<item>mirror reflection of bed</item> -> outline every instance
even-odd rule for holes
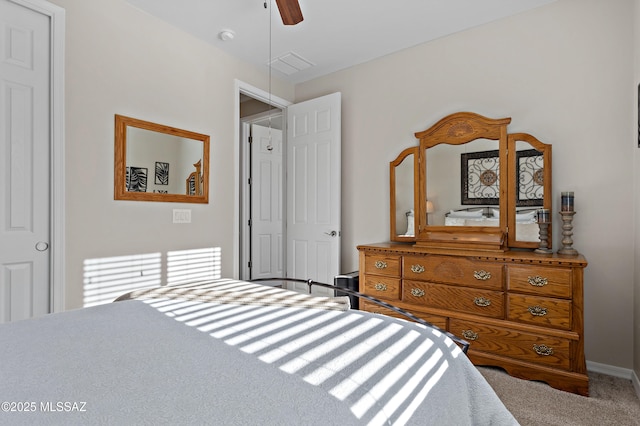
[[[454,210],[444,213],[444,226],[489,226],[494,227],[499,226],[499,210],[494,207],[476,207]],[[520,241],[535,242],[540,242],[539,229],[537,221],[537,209],[520,209],[516,211],[516,232]]]

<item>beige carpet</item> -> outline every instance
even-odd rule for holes
[[[630,380],[589,372],[590,384],[589,398],[557,390],[541,382],[527,381],[511,377],[499,368],[479,367],[480,371],[493,388],[506,406],[522,426],[536,425],[561,426],[602,426],[607,425],[626,426],[640,425],[640,402]]]

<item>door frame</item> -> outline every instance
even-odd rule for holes
[[[64,168],[64,140],[65,136],[64,121],[64,70],[65,48],[65,28],[66,14],[65,9],[44,0],[8,0],[16,4],[48,17],[50,21],[50,102],[50,146],[51,150],[50,203],[50,220],[51,232],[49,245],[50,249],[50,312],[60,312],[65,310],[65,253],[64,205],[65,201]]]
[[[234,149],[234,164],[236,165],[234,175],[235,188],[234,195],[234,229],[238,232],[234,232],[233,249],[233,275],[236,279],[240,278],[240,271],[244,270],[240,262],[241,258],[240,254],[241,250],[245,251],[249,248],[241,241],[242,229],[242,221],[246,219],[243,211],[240,210],[241,198],[242,191],[240,186],[242,174],[241,168],[244,167],[241,147],[243,139],[242,123],[240,117],[240,94],[244,94],[281,110],[283,115],[283,144],[286,144],[286,108],[293,103],[281,98],[273,95],[268,92],[236,79],[234,86],[234,140],[236,141]]]
[[[248,137],[251,136],[251,125],[264,121],[270,117],[280,117],[284,128],[286,117],[286,112],[280,109],[275,109],[272,111],[267,111],[253,115],[240,118],[241,133],[240,136],[240,154],[241,158],[240,175],[240,189],[241,205],[250,207],[240,209],[240,247],[239,270],[240,276],[247,280],[251,275],[251,270],[248,265],[246,260],[250,258],[253,264],[252,252],[252,235],[247,230],[253,207],[251,200],[251,194],[243,190],[250,176],[251,162],[252,161],[251,148],[247,149],[248,143]],[[285,187],[282,188],[283,202],[282,208],[284,212],[286,208]],[[285,142],[284,129],[279,129],[282,133],[282,137],[283,147]],[[283,260],[286,268],[286,259],[284,259],[286,251],[283,243]],[[283,218],[283,232],[286,227],[286,218]],[[283,168],[286,154],[282,152]]]

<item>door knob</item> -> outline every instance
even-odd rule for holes
[[[330,236],[334,237],[338,234],[337,233],[335,230],[330,232],[325,232],[325,234]]]
[[[43,242],[41,241],[37,243],[36,243],[35,247],[37,251],[41,251],[39,252],[45,251],[49,248],[49,244],[47,242]]]

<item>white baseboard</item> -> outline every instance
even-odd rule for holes
[[[623,368],[595,362],[587,361],[586,363],[588,371],[612,376],[631,380],[634,387],[635,391],[640,399],[640,381],[635,371],[630,369]]]
[[[591,361],[586,361],[587,370],[593,372],[612,376],[631,380],[632,376],[633,370],[610,365],[595,362]]]

